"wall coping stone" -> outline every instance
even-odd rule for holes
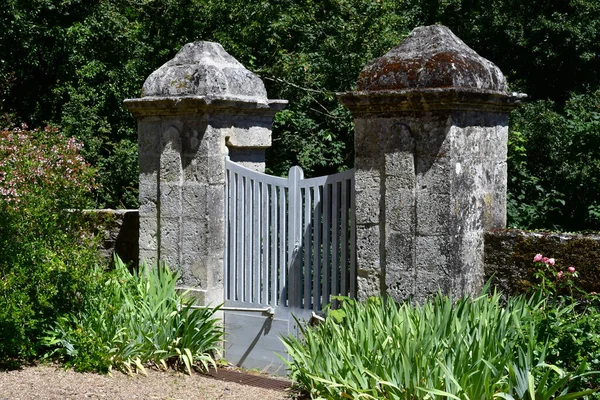
[[[124,103],[128,110],[133,113],[136,117],[155,116],[177,116],[193,114],[211,113],[218,114],[253,115],[272,116],[285,107],[289,101],[285,100],[260,100],[247,96],[232,97],[224,96],[172,96],[168,97],[146,97],[135,99],[125,99]]]
[[[414,89],[375,91],[360,91],[337,93],[338,98],[352,113],[356,117],[383,116],[391,116],[408,113],[436,111],[484,111],[502,113],[509,112],[521,103],[528,95],[516,93],[509,94],[502,92],[482,89],[462,88],[428,88],[424,89]]]

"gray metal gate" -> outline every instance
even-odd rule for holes
[[[226,161],[225,249],[224,262],[225,311],[224,316],[226,336],[225,357],[229,362],[250,368],[270,368],[273,373],[283,364],[275,354],[285,355],[285,351],[279,336],[298,333],[294,318],[309,319],[313,312],[318,312],[329,303],[332,295],[356,296],[355,234],[354,223],[354,170],[321,177],[304,179],[301,167],[291,167],[288,178],[275,177],[251,170],[231,161],[227,156]]]

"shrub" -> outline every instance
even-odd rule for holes
[[[596,293],[587,294],[580,286],[580,280],[579,271],[572,265],[566,268],[561,266],[552,258],[545,257],[539,253],[532,258],[536,269],[536,280],[533,289],[560,306],[541,308],[537,314],[537,322],[540,338],[548,338],[544,343],[538,343],[538,348],[543,347],[547,349],[547,360],[560,367],[570,370],[579,369],[586,372],[600,369],[600,299]],[[579,384],[579,388],[600,387],[600,380],[597,374],[591,374],[582,378]]]
[[[81,296],[89,282],[89,270],[98,260],[96,241],[77,210],[89,205],[90,190],[94,187],[94,172],[80,155],[82,145],[72,138],[67,138],[52,128],[29,130],[24,126],[0,131],[0,275],[0,360],[34,357],[40,353],[39,339],[45,324],[62,314],[78,309],[81,305]]]
[[[538,101],[527,104],[512,113],[511,126],[509,135],[508,184],[507,214],[510,226],[527,229],[546,229],[566,231],[600,230],[600,204],[598,200],[600,183],[600,90],[590,90],[583,94],[572,93],[564,107],[549,101]]]
[[[592,392],[572,393],[567,397],[560,397],[568,392],[573,376],[544,363],[544,351],[536,352],[538,340],[535,313],[545,302],[533,299],[510,298],[503,307],[500,295],[482,295],[475,299],[464,298],[454,302],[449,298],[439,294],[422,305],[398,304],[386,298],[371,298],[365,304],[346,299],[339,310],[330,310],[327,320],[320,326],[303,328],[302,333],[303,339],[288,337],[283,339],[292,360],[288,363],[292,378],[315,397],[332,398],[399,399],[432,398],[481,399],[504,398],[577,398]]]
[[[144,263],[137,272],[131,273],[118,257],[115,261],[115,271],[108,273],[97,270],[95,276],[99,291],[89,297],[86,308],[78,313],[61,316],[48,334],[45,342],[56,349],[49,354],[57,355],[68,365],[79,371],[94,370],[107,373],[113,366],[130,374],[137,369],[144,372],[144,365],[149,364],[165,368],[169,366],[183,366],[190,374],[193,363],[199,362],[207,369],[209,364],[214,365],[214,355],[218,350],[223,332],[213,317],[218,308],[192,309],[193,299],[177,292],[175,286],[178,276],[166,266],[151,267]]]

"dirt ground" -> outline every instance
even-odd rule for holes
[[[0,400],[37,399],[51,400],[76,399],[186,399],[249,399],[274,400],[291,399],[291,393],[265,389],[228,382],[224,382],[195,373],[191,376],[180,373],[149,370],[147,376],[140,375],[130,376],[117,372],[110,376],[86,373],[78,373],[51,366],[35,366],[13,371],[0,371]]]

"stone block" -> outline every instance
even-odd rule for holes
[[[385,154],[385,164],[386,186],[388,185],[388,181],[394,179],[396,187],[407,189],[414,188],[416,183],[416,167],[414,161],[414,154],[407,152],[394,152]]]
[[[401,302],[409,300],[414,295],[416,282],[415,275],[413,271],[408,272],[394,269],[395,268],[389,268],[386,272],[386,292],[396,301]]]
[[[449,121],[449,117],[445,116],[429,119],[425,118],[418,124],[413,124],[413,134],[416,140],[416,145],[415,152],[418,158],[423,157],[445,157],[451,154],[452,147],[452,142],[447,136],[448,129],[450,128]]]
[[[434,273],[422,271],[419,271],[416,276],[415,283],[414,296],[413,298],[415,302],[422,304],[429,298],[435,295],[440,291],[449,295],[452,291],[452,279],[454,278],[446,273]]]
[[[149,218],[140,216],[139,225],[140,223],[139,232],[139,244],[140,250],[151,250],[156,251],[158,248],[158,222],[156,218]]]
[[[356,224],[368,224],[379,223],[381,212],[381,195],[379,191],[364,189],[366,190],[355,191],[355,208]]]
[[[156,183],[160,168],[160,154],[156,153],[146,153],[138,152],[138,159],[140,172],[139,175],[139,181],[152,181]]]
[[[184,181],[190,183],[204,184],[208,184],[208,157],[199,157],[191,158],[184,162],[183,175]],[[183,157],[187,159],[187,156]]]
[[[496,189],[492,194],[493,201],[492,216],[492,223],[488,226],[484,226],[485,229],[505,229],[507,222],[507,195],[506,190]]]
[[[161,156],[160,163],[159,178],[161,182],[172,183],[180,183],[183,179],[183,168],[181,156],[178,152],[170,151],[165,150]]]
[[[229,148],[229,155],[231,160],[243,166],[252,170],[264,173],[265,169],[265,150],[262,148]]]
[[[433,193],[444,194],[449,194],[452,183],[455,178],[457,169],[454,165],[451,164],[449,159],[445,157],[421,157],[417,159],[417,166],[416,170],[417,176],[417,182],[416,186],[417,190],[427,190]]]
[[[364,157],[355,157],[354,164],[355,171],[362,171],[362,173],[372,173],[376,172],[378,177],[381,173],[382,169],[383,171],[384,165],[383,161],[381,157]]]
[[[225,192],[225,188],[223,184],[214,184],[206,186],[206,193],[207,215],[210,218],[218,218],[222,219],[224,214]]]
[[[166,182],[160,184],[160,218],[177,218],[181,216],[182,212],[182,188],[180,184],[171,184]]]
[[[449,231],[450,201],[450,196],[445,194],[436,194],[429,191],[417,191],[416,211],[417,219],[417,235],[440,235],[445,234]]]
[[[176,218],[161,218],[160,223],[160,251],[161,257],[168,257],[171,261],[176,263],[169,265],[176,266],[180,266],[181,242],[181,223],[179,217]]]
[[[205,134],[208,126],[207,115],[195,115],[192,117],[182,117],[181,120],[183,124],[181,131],[181,153],[187,156],[197,157],[198,156],[208,156],[210,153],[205,138]]]
[[[208,185],[190,182],[186,182],[182,188],[182,202],[181,213],[184,219],[189,219],[187,218],[196,219],[206,219],[206,210],[211,207],[207,203],[207,189]]]
[[[160,140],[163,129],[162,126],[163,120],[159,117],[151,116],[138,119],[138,150],[140,154],[150,154],[157,155],[161,153],[161,144]],[[145,172],[142,169],[141,172]]]
[[[149,265],[154,266],[157,264],[158,260],[158,251],[155,249],[146,249],[140,248],[139,253],[139,260],[140,264],[145,262]]]
[[[207,256],[191,253],[182,254],[182,263],[183,267],[181,273],[181,277],[180,281],[185,285],[205,289],[208,287],[208,283],[206,261]]]
[[[357,225],[356,230],[357,265],[360,270],[369,271],[380,271],[381,267],[380,254],[380,241],[381,239],[378,225],[371,226]]]
[[[484,272],[484,236],[482,231],[478,232],[472,232],[459,236],[455,236],[451,238],[454,261],[456,266],[455,275],[456,277],[453,284],[453,294],[460,295],[466,294],[473,295],[477,295],[483,286]]]
[[[390,276],[390,274],[401,272],[405,273],[409,271],[414,271],[415,243],[415,239],[414,235],[387,231],[385,241],[386,279]]]
[[[186,218],[182,220],[182,230],[181,247],[184,255],[187,254],[194,254],[198,256],[208,255],[207,241],[208,231],[207,223],[205,219],[191,218]]]
[[[158,193],[158,188],[156,182],[140,181],[139,186],[139,212],[140,216],[153,216],[155,219],[157,215]]]
[[[227,141],[227,145],[233,148],[260,148],[264,149],[271,146],[271,130],[270,126],[252,126],[244,129],[244,128],[233,126],[228,129],[229,130],[222,132]]]
[[[209,184],[214,185],[219,184],[224,186],[225,180],[225,160],[221,152],[213,156],[209,156],[207,159],[207,164],[206,171],[208,176],[208,180]]]
[[[392,190],[388,187],[386,191],[385,202],[385,221],[386,227],[398,232],[406,234],[414,234],[416,228],[415,197],[415,192],[411,190],[400,190],[396,191]]]
[[[415,239],[415,264],[417,275],[423,272],[431,273],[448,274],[448,270],[450,245],[448,236],[417,236]]]
[[[165,121],[163,124],[164,129],[161,133],[160,138],[161,154],[163,155],[166,153],[173,152],[177,154],[181,154],[182,150],[181,141],[181,121],[168,121],[170,122]],[[176,122],[176,124],[171,123]]]
[[[367,190],[374,191],[380,191],[381,183],[381,174],[379,170],[375,169],[366,169],[360,168],[355,166],[355,191],[363,191]]]
[[[382,278],[380,272],[371,272],[364,274],[359,274],[357,277],[357,300],[364,301],[370,297],[382,295],[383,294],[382,290],[381,283]]]

